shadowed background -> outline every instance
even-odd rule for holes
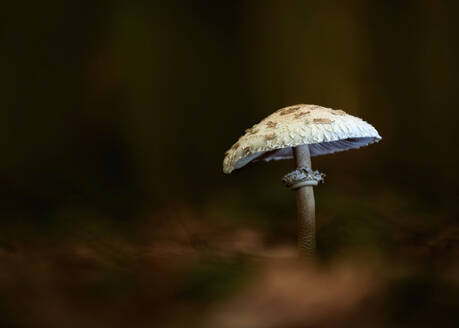
[[[160,324],[164,327],[196,326],[231,327],[300,327],[369,326],[454,326],[458,324],[459,229],[456,210],[458,182],[458,41],[457,5],[452,1],[90,1],[20,1],[3,3],[0,12],[2,48],[0,55],[0,142],[3,156],[0,165],[0,326],[5,327],[123,327],[132,321],[140,327]],[[312,166],[327,175],[326,182],[315,189],[318,226],[318,266],[315,270],[294,262],[271,262],[271,256],[295,252],[295,196],[279,182],[294,164],[290,161],[250,165],[227,176],[222,173],[223,154],[246,129],[279,108],[299,103],[307,103],[342,109],[375,125],[384,140],[362,149],[313,158]],[[329,295],[309,293],[311,284],[332,290]],[[260,307],[275,316],[263,322]],[[250,308],[265,297],[276,301]],[[277,286],[278,280],[295,281],[295,285]],[[314,305],[316,299],[324,301],[321,312]],[[264,281],[267,287],[257,289],[257,281]],[[343,313],[329,317],[336,307]],[[363,287],[343,290],[344,285]],[[303,285],[305,294],[296,295]]]

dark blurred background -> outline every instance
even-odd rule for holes
[[[459,26],[456,1],[355,1],[8,1],[1,4],[0,101],[0,139],[2,154],[0,169],[0,327],[153,327],[365,327],[458,327],[459,302],[458,154],[457,150]],[[292,168],[291,161],[251,165],[226,177],[222,172],[223,154],[247,128],[279,108],[299,103],[307,103],[342,109],[373,124],[384,138],[380,143],[362,149],[313,158],[313,167],[327,174],[326,183],[315,189],[318,226],[318,263],[307,265],[295,261],[295,195],[281,185],[280,178]]]

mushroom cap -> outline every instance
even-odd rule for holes
[[[361,119],[348,114],[341,110],[335,110],[315,105],[300,104],[280,109],[245,131],[246,132],[225,154],[223,165],[223,171],[227,174],[248,164],[253,161],[268,161],[294,158],[292,147],[305,144],[309,145],[310,155],[314,156],[333,153],[361,147],[381,140],[381,136],[374,127]]]

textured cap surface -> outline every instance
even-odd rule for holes
[[[229,174],[234,170],[240,168],[253,161],[267,161],[293,158],[292,147],[308,143],[311,156],[326,154],[357,148],[379,141],[381,137],[375,128],[366,122],[341,110],[335,110],[315,105],[300,104],[280,109],[253,126],[225,153],[223,164],[223,172]]]

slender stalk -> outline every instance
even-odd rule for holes
[[[306,257],[312,257],[315,252],[315,204],[313,188],[312,186],[304,186],[296,190],[297,207],[298,217],[298,249],[301,256]],[[302,145],[295,147],[293,151],[296,167],[308,167],[312,169],[309,149],[309,145]]]

